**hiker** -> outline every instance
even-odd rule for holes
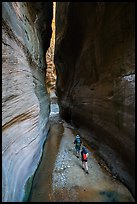
[[[76,135],[75,141],[74,142],[76,151],[76,155],[78,159],[79,157],[81,144],[82,143],[81,139],[79,135]]]
[[[81,156],[82,164],[82,169],[85,170],[85,171],[88,175],[89,172],[88,171],[88,166],[87,162],[88,158],[88,151],[86,147],[84,146],[82,146]]]

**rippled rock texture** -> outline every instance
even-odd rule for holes
[[[66,2],[65,4],[57,1],[56,19],[55,60],[55,64],[57,71],[57,93],[59,100],[60,112],[62,117],[67,121],[71,121],[79,128],[87,131],[87,135],[82,135],[95,145],[99,153],[104,158],[115,174],[118,175],[134,194],[135,155],[134,108],[134,89],[135,81],[134,36],[135,19],[134,2],[116,2],[110,3],[104,2],[78,3]]]
[[[45,59],[45,55],[50,43],[52,14],[52,3],[32,2],[3,2],[2,5],[2,78],[2,198],[3,202],[23,201],[25,184],[28,179],[35,172],[41,156],[43,144],[46,138],[49,127],[48,121],[49,111],[49,98],[45,86],[45,72],[46,68]]]

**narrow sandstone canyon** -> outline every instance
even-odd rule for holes
[[[53,2],[3,2],[2,5],[2,202],[18,202],[26,201],[28,197],[35,172],[39,165],[42,157],[44,143],[48,138],[48,133],[51,128],[50,115],[50,90],[54,90],[57,96],[60,117],[73,127],[75,127],[80,134],[82,138],[86,140],[91,148],[96,149],[96,155],[105,161],[111,172],[117,178],[129,189],[133,196],[135,195],[135,84],[135,4],[132,2],[114,2],[110,3],[106,2],[72,2],[56,2],[56,10],[55,21],[52,21],[53,17]],[[52,142],[52,136],[47,143],[47,149],[51,149]],[[67,137],[67,141],[71,141],[72,135]],[[55,37],[55,53],[53,53],[54,45],[54,35]],[[48,182],[44,181],[46,186],[45,189],[48,189]],[[43,167],[48,169],[48,161],[44,162],[47,167]],[[55,127],[55,132],[61,130]],[[53,105],[57,109],[53,99]],[[50,179],[52,174],[48,172]],[[58,144],[59,146],[59,138],[57,137]],[[56,29],[54,34],[53,27]]]

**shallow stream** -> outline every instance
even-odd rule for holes
[[[77,132],[74,127],[68,124],[64,121],[60,119],[58,114],[59,110],[58,106],[54,101],[51,105],[51,109],[50,120],[51,126],[47,141],[45,143],[43,155],[41,163],[35,175],[29,202],[80,202],[134,202],[134,200],[127,188],[108,171],[101,166],[98,158],[94,156],[94,150],[87,145],[86,141],[83,141],[84,145],[87,146],[89,153],[88,165],[89,169],[89,174],[86,174],[82,168],[81,159],[76,157],[74,144],[73,143]]]

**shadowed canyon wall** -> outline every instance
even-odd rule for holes
[[[2,78],[2,198],[3,202],[8,202],[6,201],[14,202],[23,200],[26,181],[32,176],[38,165],[42,152],[43,144],[46,138],[49,127],[48,121],[49,111],[49,97],[46,90],[45,83],[45,69],[46,71],[45,56],[46,52],[50,44],[50,40],[52,31],[51,27],[52,15],[52,3],[46,2],[3,2],[2,5]]]
[[[57,1],[56,10],[55,59],[55,63],[57,75],[57,85],[56,89],[61,115],[66,121],[71,122],[81,130],[85,130],[86,134],[82,136],[89,140],[88,141],[93,143],[98,152],[107,163],[115,174],[126,184],[134,195],[135,163],[135,131],[134,107],[135,63],[134,54],[135,52],[134,43],[135,6],[133,2],[112,2],[114,3],[96,2],[91,3],[85,2],[77,3],[68,2],[62,3]]]

